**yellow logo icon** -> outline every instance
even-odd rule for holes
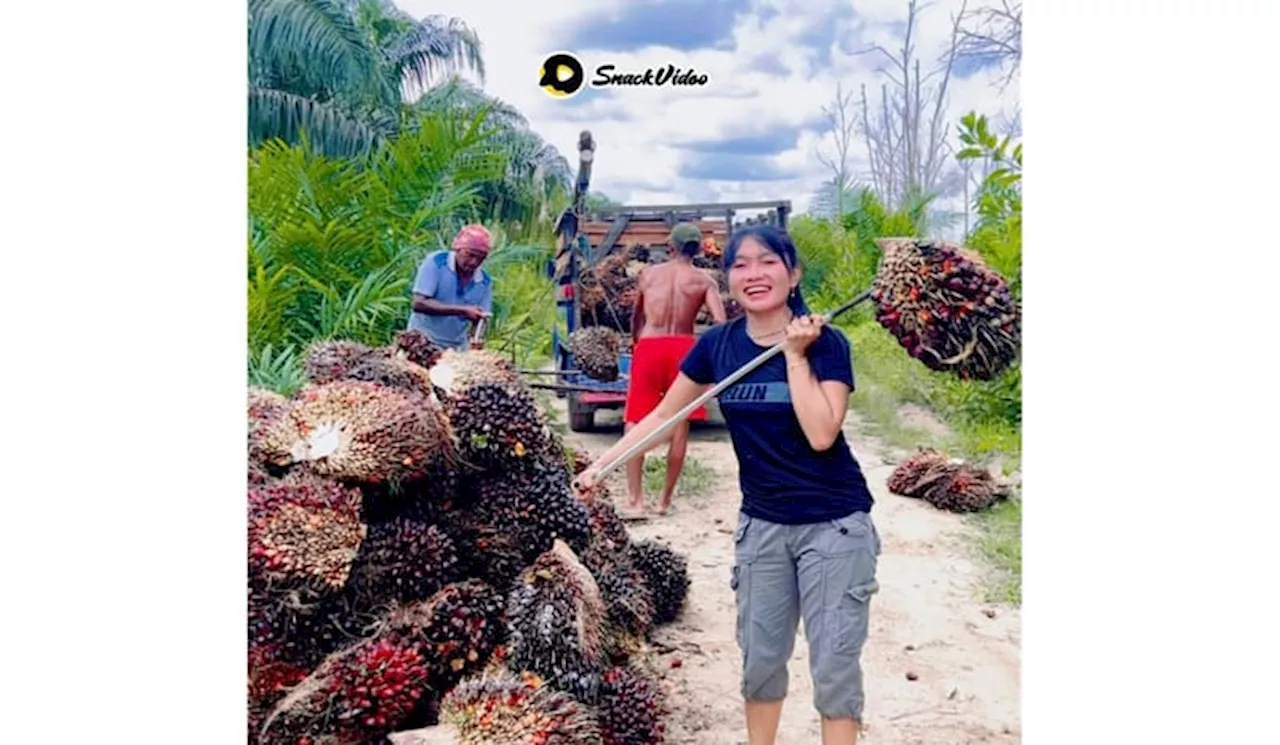
[[[540,68],[538,85],[551,96],[557,98],[568,98],[580,91],[585,82],[585,74],[583,64],[573,55],[566,52],[559,52],[550,55],[544,60]]]

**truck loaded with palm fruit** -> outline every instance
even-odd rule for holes
[[[695,224],[704,235],[704,250],[693,263],[715,277],[723,294],[729,288],[719,258],[736,227],[764,223],[785,227],[792,208],[789,201],[590,207],[586,203],[596,148],[590,132],[583,131],[579,140],[580,163],[572,204],[561,217],[557,226],[558,246],[556,258],[548,264],[548,275],[556,282],[557,322],[552,331],[558,396],[567,399],[570,429],[579,432],[592,430],[597,410],[621,408],[625,402],[630,364],[632,321],[639,272],[647,265],[668,259],[667,235],[678,222]],[[725,299],[726,312],[731,319],[741,312],[732,301]],[[697,332],[701,332],[712,319],[704,307]],[[751,212],[757,216],[737,221],[740,212]]]

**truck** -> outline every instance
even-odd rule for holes
[[[569,336],[584,323],[577,289],[579,278],[604,258],[635,245],[648,248],[651,257],[665,258],[667,233],[679,222],[691,222],[700,228],[704,236],[724,246],[736,228],[765,222],[785,228],[792,208],[789,200],[723,203],[628,206],[587,206],[587,198],[596,145],[589,131],[581,133],[578,145],[580,159],[573,200],[557,222],[557,253],[547,266],[548,276],[555,282],[557,311],[552,331],[552,347],[556,374],[560,382],[556,395],[567,400],[570,429],[578,433],[593,430],[596,411],[621,408],[625,404],[631,357],[625,350],[619,358],[619,379],[609,382],[597,380],[577,371],[567,337],[560,334],[561,323]],[[735,222],[738,212],[752,211],[754,216]]]

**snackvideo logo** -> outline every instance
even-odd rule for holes
[[[702,86],[708,83],[708,75],[697,73],[693,68],[683,69],[670,64],[659,68],[649,68],[637,71],[618,71],[616,65],[598,65],[590,82],[591,88],[683,86]],[[540,66],[538,84],[546,93],[556,98],[569,98],[579,93],[587,82],[584,65],[574,54],[566,52],[557,52],[548,56]]]

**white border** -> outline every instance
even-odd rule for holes
[[[1265,3],[1229,1],[1202,6],[1079,1],[1027,3],[1023,89],[1027,138],[1024,732],[1027,743],[1263,742],[1269,736],[1277,654],[1275,603],[1278,484],[1275,474],[1277,246],[1267,222],[1276,209],[1274,118],[1266,115],[1275,47]],[[115,4],[14,4],[6,21],[17,33],[1,47],[7,78],[3,316],[6,327],[6,593],[12,742],[117,737],[132,743],[230,743],[244,735],[244,476],[245,6],[150,1],[123,15]]]

